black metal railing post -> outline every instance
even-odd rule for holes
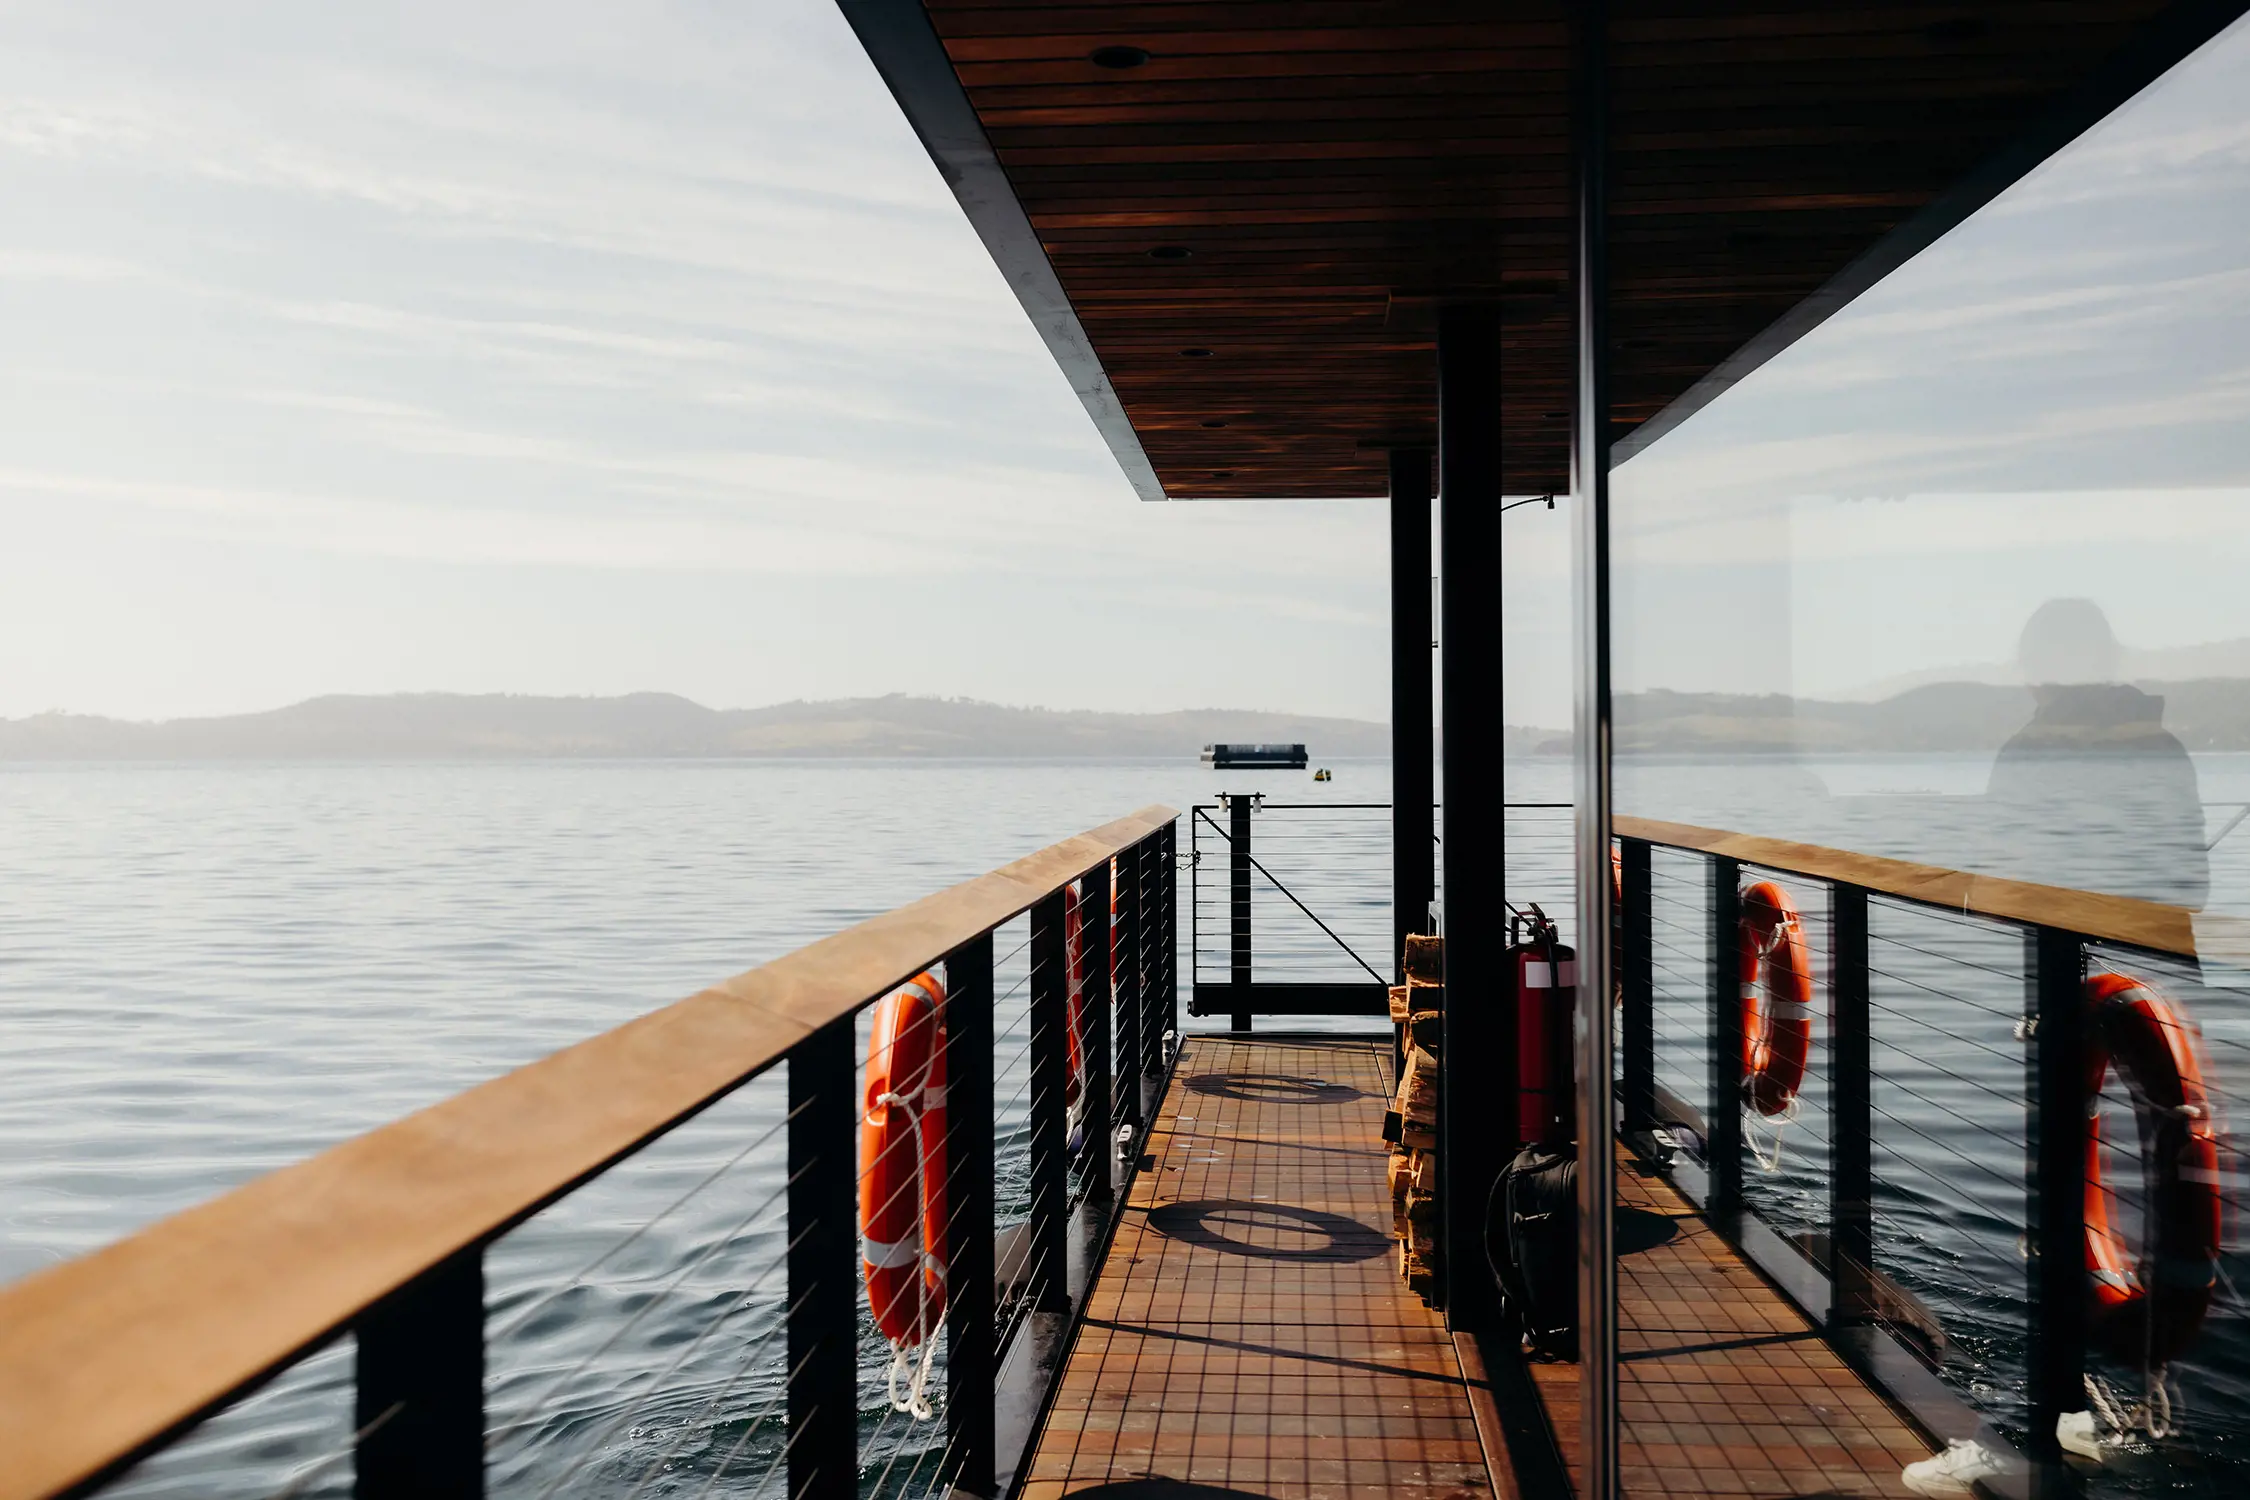
[[[791,1500],[857,1500],[856,1350],[858,1298],[855,1029],[850,1017],[833,1022],[797,1043],[788,1055],[787,1208],[787,1473]]]
[[[355,1497],[359,1500],[480,1500],[484,1493],[484,1289],[481,1248],[471,1247],[448,1259],[376,1304],[356,1322]]]
[[[1066,1101],[1068,996],[1064,895],[1058,891],[1036,904],[1031,911],[1029,1002],[1029,1218],[1022,1258],[1029,1280],[1024,1293],[1031,1309],[1057,1313],[1067,1307],[1068,1130]]]
[[[2088,1303],[2084,1237],[2084,1201],[2087,1139],[2085,945],[2077,934],[2041,925],[2026,933],[2027,1087],[2028,1405],[2025,1440],[2036,1498],[2076,1495],[2078,1483],[2063,1459],[2055,1431],[2059,1416],[2086,1408],[2083,1379]]]
[[[1243,794],[1228,795],[1230,866],[1230,946],[1233,1004],[1229,1031],[1240,1033],[1251,1032],[1251,988],[1253,981],[1252,918],[1252,820],[1253,798]]]
[[[1163,945],[1165,893],[1163,868],[1165,844],[1161,834],[1153,834],[1136,847],[1135,862],[1141,889],[1138,904],[1142,937],[1140,944],[1143,1120],[1153,1120],[1161,1103],[1159,1091],[1165,1056],[1165,954]]]
[[[991,1496],[996,1490],[995,1394],[997,1361],[995,1316],[993,1026],[993,938],[989,932],[955,950],[946,958],[945,1052],[946,1304],[948,1449],[954,1469],[949,1481],[955,1495]]]
[[[1177,1036],[1179,1029],[1177,943],[1178,881],[1177,824],[1165,825],[1161,839],[1161,860],[1164,920],[1162,941],[1163,985],[1166,1030]]]
[[[1846,884],[1831,886],[1830,1014],[1829,1019],[1830,1192],[1829,1319],[1832,1324],[1863,1321],[1872,1310],[1872,1072],[1869,961],[1869,903],[1866,889]]]
[[[1708,1200],[1703,1208],[1713,1219],[1736,1212],[1741,1207],[1743,1141],[1741,1099],[1743,1072],[1743,1022],[1740,995],[1740,862],[1720,855],[1708,857],[1708,962],[1707,985],[1709,1022],[1707,1142]]]
[[[1139,1136],[1142,1115],[1143,1059],[1144,1040],[1142,1023],[1139,852],[1137,847],[1120,854],[1114,863],[1115,897],[1115,921],[1112,931],[1112,978],[1117,1036],[1117,1122]]]
[[[1117,1120],[1114,1095],[1115,1053],[1113,1014],[1110,886],[1111,870],[1106,860],[1080,879],[1084,958],[1085,1012],[1088,1034],[1083,1040],[1085,1067],[1083,1114],[1087,1134],[1088,1192],[1094,1203],[1105,1205],[1114,1200],[1111,1136]]]
[[[1625,1128],[1629,1131],[1649,1130],[1656,1124],[1654,1069],[1652,851],[1646,840],[1621,839],[1620,860],[1621,889],[1618,970],[1622,1016],[1622,1099]]]

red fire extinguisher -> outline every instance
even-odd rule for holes
[[[1575,1003],[1576,964],[1574,950],[1560,943],[1557,927],[1535,903],[1525,911],[1511,914],[1508,953],[1517,1029],[1517,1127],[1520,1142],[1560,1143],[1573,1138],[1575,1109],[1571,1033]]]

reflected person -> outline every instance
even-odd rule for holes
[[[2120,680],[2120,650],[2103,611],[2091,599],[2050,599],[2031,614],[2019,641],[2018,662],[2034,702],[2032,717],[1999,751],[1987,783],[1987,869],[2020,880],[2135,897],[2200,910],[2208,891],[2208,862],[2197,772],[2183,744],[2162,725],[2164,700]]]

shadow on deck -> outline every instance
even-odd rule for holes
[[[1494,1492],[1459,1361],[1441,1320],[1399,1283],[1391,1241],[1381,1126],[1388,1075],[1388,1039],[1189,1038],[1149,1139],[1144,1160],[1020,1492],[1028,1500],[1068,1495],[1179,1500],[1326,1500],[1348,1496],[1486,1497]]]

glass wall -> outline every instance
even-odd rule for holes
[[[2250,1102],[2250,770],[2250,23],[2237,25],[1844,310],[1621,465],[1614,475],[1615,783],[1619,815],[1660,818],[2189,908],[2187,953],[2089,949],[2089,971],[2132,978],[2156,996],[2169,1062],[2201,1075],[2202,1096],[2171,1100],[2097,1017],[2094,1042],[2115,1055],[2096,1092],[2097,1148],[2085,1206],[2108,1217],[2111,1279],[2163,1313],[2123,1333],[2096,1283],[2086,1479],[2097,1493],[2236,1487],[2250,1472],[2250,1332],[2239,1132]],[[1879,899],[1867,914],[1867,1095],[1873,1173],[1872,1256],[1888,1327],[1964,1409],[2023,1441],[2028,1265],[2026,971],[2021,927]],[[1828,887],[1781,870],[1744,870],[1791,892],[1815,952],[1816,997],[1800,1112],[1758,1115],[1745,1128],[1742,1203],[1814,1263],[1827,1255],[1833,1046]],[[1707,1040],[1704,965],[1704,873],[1696,857],[1659,855],[1657,1078],[1699,1108],[1736,1108],[1696,1090]],[[2218,1254],[2164,1224],[2186,1194],[2219,1228]]]

